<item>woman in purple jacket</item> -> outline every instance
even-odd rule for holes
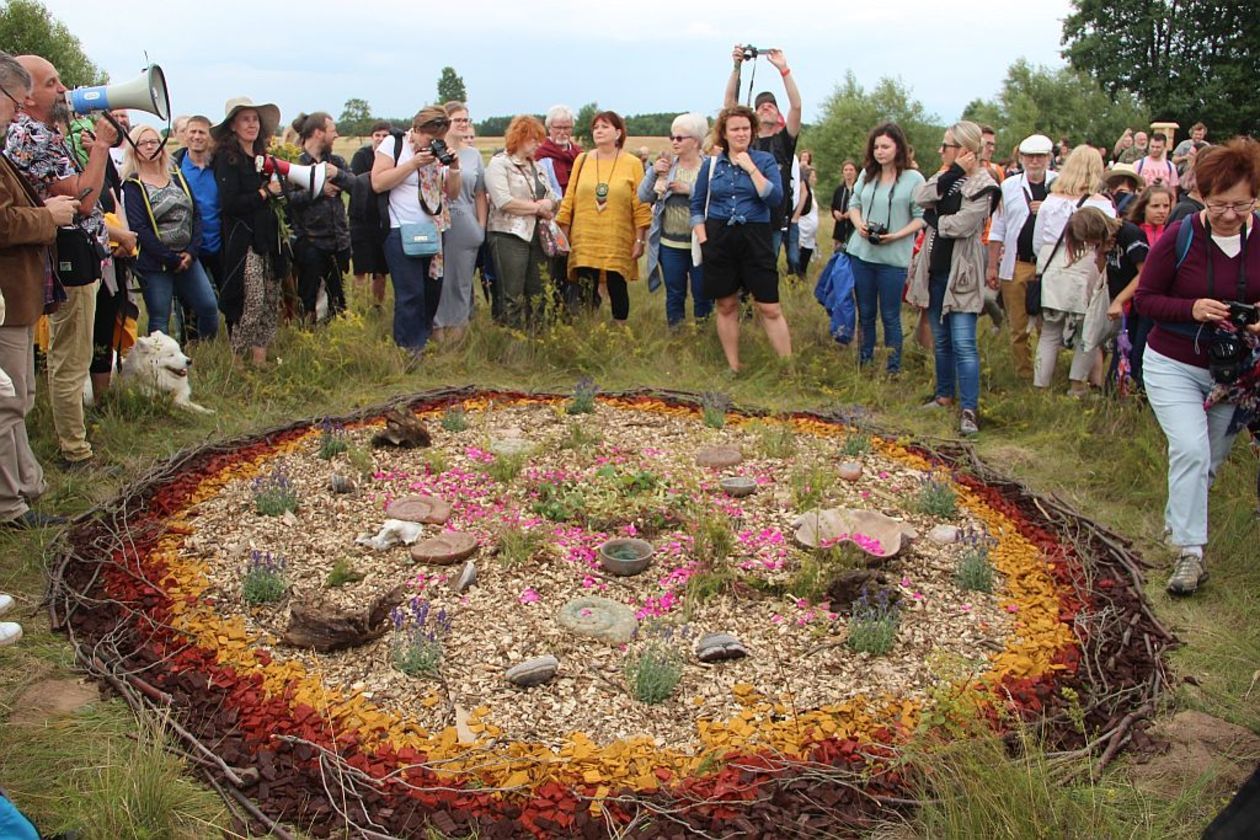
[[[1243,138],[1199,153],[1195,167],[1206,209],[1170,227],[1154,245],[1142,272],[1135,300],[1140,310],[1155,321],[1144,356],[1144,377],[1148,399],[1168,440],[1169,464],[1165,530],[1180,555],[1166,588],[1175,595],[1191,595],[1208,577],[1203,554],[1208,536],[1208,489],[1242,422],[1235,401],[1220,398],[1222,387],[1255,375],[1256,353],[1260,345],[1260,328],[1254,307],[1260,303],[1260,236],[1256,231],[1255,207],[1260,188],[1260,143]],[[1181,228],[1191,224],[1188,238]],[[1212,408],[1203,408],[1211,394]]]

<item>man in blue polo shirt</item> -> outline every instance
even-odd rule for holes
[[[188,118],[184,131],[186,147],[175,152],[175,159],[193,194],[202,222],[202,242],[198,257],[217,289],[222,279],[221,260],[221,228],[218,192],[212,160],[210,131],[211,123],[206,116],[197,115]]]

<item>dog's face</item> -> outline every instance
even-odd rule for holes
[[[187,377],[192,360],[182,352],[176,340],[159,331],[144,337],[138,338],[133,352],[138,349],[146,367],[156,372],[161,371],[180,378]]]

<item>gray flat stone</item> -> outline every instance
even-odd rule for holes
[[[417,543],[410,548],[413,561],[436,565],[450,565],[465,559],[475,553],[478,547],[477,539],[470,534],[453,531],[448,531]]]
[[[489,450],[496,455],[507,456],[513,456],[527,454],[533,449],[533,444],[528,440],[518,437],[505,437],[492,440],[489,445]]]
[[[927,536],[930,541],[940,544],[951,544],[957,541],[959,537],[959,528],[955,526],[942,524],[933,527],[929,532]]]
[[[451,505],[440,498],[424,495],[412,495],[393,500],[385,509],[386,516],[390,518],[427,524],[445,524],[451,514]]]
[[[475,563],[469,559],[465,564],[455,584],[455,593],[463,593],[477,581],[478,571]]]
[[[838,474],[841,479],[851,482],[856,482],[861,478],[862,472],[862,467],[861,463],[853,461],[847,461],[840,464],[838,470]]]
[[[633,608],[603,597],[587,596],[568,601],[559,611],[558,622],[563,628],[576,635],[594,638],[613,644],[625,644],[630,642],[637,634],[638,624]]]
[[[333,493],[344,494],[355,492],[356,487],[355,481],[352,477],[340,472],[333,472],[330,477],[329,482],[329,488]]]
[[[551,655],[544,655],[520,663],[507,670],[505,676],[508,681],[514,685],[525,688],[537,686],[550,681],[557,672],[559,664],[557,658]]]
[[[705,634],[697,641],[695,647],[697,658],[706,663],[718,662],[742,658],[748,656],[748,651],[733,634],[722,632]]]

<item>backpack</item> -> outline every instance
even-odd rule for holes
[[[378,212],[378,223],[382,233],[387,235],[391,228],[389,210],[389,190],[382,192],[377,192],[376,197]],[[391,130],[389,136],[395,139],[393,158],[395,166],[398,164],[401,154],[406,133],[401,131]]]
[[[1138,162],[1136,166],[1136,172],[1140,175],[1143,169],[1143,165],[1147,157],[1143,157]],[[1173,171],[1173,167],[1171,163],[1167,158],[1164,162],[1168,170],[1169,175],[1169,179],[1171,179]]]

